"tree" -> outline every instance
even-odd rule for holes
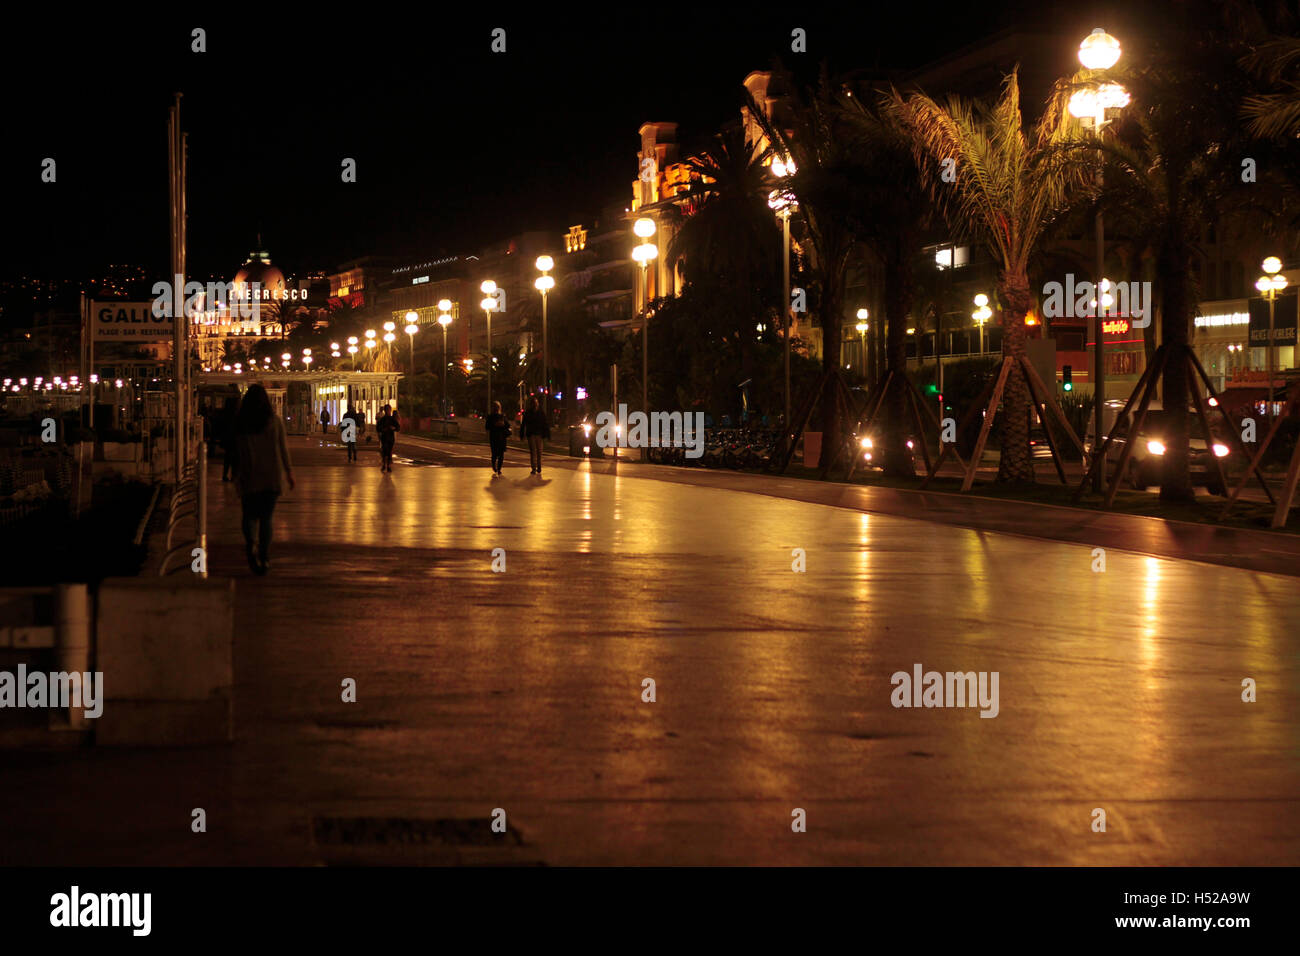
[[[1192,32],[1173,26],[1147,49],[1139,70],[1115,71],[1133,96],[1114,137],[1102,142],[1106,165],[1106,204],[1133,239],[1153,252],[1163,343],[1170,356],[1163,369],[1161,396],[1166,410],[1187,410],[1191,402],[1188,355],[1192,325],[1199,297],[1193,266],[1201,225],[1225,218],[1220,210],[1232,210],[1229,195],[1246,190],[1239,206],[1245,208],[1259,187],[1243,187],[1240,162],[1241,127],[1238,121],[1247,80],[1238,63],[1241,53],[1227,31],[1204,32],[1208,12]],[[1160,492],[1161,500],[1190,500],[1192,496],[1187,414],[1171,415]]]
[[[792,193],[798,204],[798,217],[802,224],[809,269],[816,279],[816,306],[823,334],[823,374],[820,404],[824,436],[819,465],[828,469],[839,450],[842,429],[837,398],[841,360],[845,283],[850,257],[858,241],[849,210],[860,204],[863,172],[854,154],[852,138],[844,134],[845,120],[829,77],[824,70],[817,85],[795,91],[789,104],[790,131],[774,123],[746,90],[748,112],[763,132],[775,153],[794,162],[796,173],[772,184]]]
[[[712,293],[709,306],[700,310],[697,318],[718,331],[739,353],[741,379],[752,379],[756,325],[770,325],[779,297],[781,235],[767,200],[771,180],[764,162],[771,152],[746,138],[743,127],[733,123],[686,161],[693,178],[686,195],[690,197],[689,210],[669,250],[670,265],[680,264],[685,282],[698,294]]]
[[[906,445],[908,433],[906,358],[906,331],[916,292],[915,264],[920,256],[933,207],[915,164],[910,137],[884,96],[873,102],[848,92],[840,100],[847,122],[845,134],[864,173],[865,187],[861,205],[854,209],[854,231],[883,265],[887,372],[893,372],[884,428],[884,472],[892,476],[913,476],[913,459]]]
[[[1086,165],[1068,160],[1065,150],[1072,140],[1066,107],[1068,84],[1058,82],[1041,117],[1027,134],[1022,121],[1017,71],[1006,76],[1000,97],[992,104],[968,102],[952,96],[943,107],[922,93],[891,93],[890,106],[909,133],[917,167],[927,187],[955,230],[982,238],[1000,268],[996,287],[1003,331],[1003,355],[1017,360],[1011,366],[1003,395],[1000,422],[999,482],[1033,482],[1034,474],[1028,446],[1029,388],[1019,361],[1025,356],[1025,317],[1035,301],[1027,276],[1029,259],[1044,230],[1067,208],[1072,192],[1083,187]]]

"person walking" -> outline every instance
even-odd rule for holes
[[[347,453],[347,462],[357,461],[357,445],[360,436],[364,430],[364,415],[354,406],[342,418],[352,427],[342,426],[341,433]]]
[[[323,434],[328,434],[328,430],[331,418],[330,414],[327,408],[322,408],[320,419]]]
[[[273,410],[265,388],[259,384],[252,384],[240,402],[234,425],[238,454],[235,480],[242,502],[242,528],[249,567],[255,574],[265,575],[269,569],[269,552],[272,536],[272,514],[286,478],[290,489],[296,487],[287,447],[285,426]]]
[[[381,471],[392,473],[392,458],[396,434],[400,429],[400,423],[397,417],[393,412],[390,405],[383,405],[383,414],[376,423],[376,427],[379,434],[381,446]]]
[[[543,441],[550,438],[550,429],[545,413],[541,410],[538,398],[534,396],[529,399],[528,406],[521,421],[520,434],[528,443],[532,468],[530,473],[540,475],[542,466],[542,453]]]
[[[491,464],[494,475],[498,476],[502,475],[502,470],[507,442],[510,432],[510,422],[502,412],[502,404],[496,400],[492,404],[492,411],[485,421],[485,425],[490,447]]]

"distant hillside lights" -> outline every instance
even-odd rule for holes
[[[1112,283],[1107,279],[1102,279],[1101,316],[1127,317],[1132,328],[1142,329],[1150,325],[1150,307],[1152,303],[1152,283],[1135,281]],[[1066,277],[1066,283],[1048,282],[1043,287],[1043,315],[1048,318],[1074,317],[1079,318],[1094,318],[1098,306],[1094,283],[1084,280],[1077,283],[1071,272]]]

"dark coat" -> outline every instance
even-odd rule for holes
[[[545,413],[539,409],[524,412],[522,419],[520,431],[521,437],[526,438],[536,435],[540,436],[544,439],[550,439],[550,428]]]

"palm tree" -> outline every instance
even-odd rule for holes
[[[1064,150],[1071,140],[1066,107],[1069,85],[1058,82],[1040,119],[1029,132],[1024,131],[1016,70],[1004,79],[1001,95],[994,104],[970,103],[953,96],[944,107],[920,92],[906,96],[893,91],[890,106],[909,133],[917,165],[927,187],[955,230],[982,238],[1000,268],[996,288],[1001,315],[1003,357],[1013,359],[1003,395],[1000,434],[999,482],[1033,482],[1034,474],[1028,447],[1029,388],[1020,364],[1025,354],[1025,317],[1035,301],[1028,279],[1028,261],[1044,231],[1067,207],[1073,191],[1083,186],[1087,165],[1069,161]],[[943,176],[950,171],[956,175],[950,183]]]
[[[1170,357],[1164,364],[1161,393],[1164,409],[1187,409],[1191,400],[1189,375],[1190,335],[1199,295],[1192,267],[1202,224],[1228,218],[1251,204],[1259,187],[1242,185],[1239,113],[1247,84],[1232,43],[1222,32],[1205,38],[1174,34],[1152,45],[1140,70],[1119,74],[1133,97],[1115,137],[1102,143],[1106,162],[1106,204],[1137,245],[1150,250],[1154,257],[1163,344]],[[1186,415],[1172,415],[1163,463],[1161,500],[1191,500],[1192,495]],[[1240,202],[1229,202],[1232,192],[1241,193]]]
[[[851,210],[862,205],[864,171],[856,158],[853,138],[845,134],[846,121],[829,77],[824,70],[816,86],[792,93],[787,114],[792,128],[788,131],[772,121],[746,90],[747,109],[775,152],[794,162],[796,173],[780,181],[780,187],[790,192],[798,203],[798,216],[803,225],[806,266],[815,279],[817,311],[822,328],[823,370],[820,403],[824,437],[819,465],[828,469],[839,450],[842,426],[837,395],[843,386],[840,376],[845,282],[850,259],[858,242]]]
[[[1264,90],[1247,97],[1242,104],[1242,114],[1248,121],[1248,129],[1251,134],[1266,139],[1280,139],[1293,138],[1300,133],[1300,38],[1286,36],[1273,38],[1257,47],[1243,58],[1242,64],[1255,75],[1264,86]]]
[[[718,291],[697,316],[738,349],[743,378],[751,378],[756,326],[778,307],[780,233],[766,199],[770,188],[768,169],[763,163],[771,152],[745,138],[744,128],[738,123],[728,126],[685,163],[692,175],[687,194],[687,212],[668,252],[671,265],[680,264],[684,280],[698,292]]]
[[[915,265],[919,258],[933,208],[913,159],[910,139],[883,97],[872,104],[848,92],[840,101],[848,123],[844,134],[864,171],[866,188],[861,205],[854,210],[854,231],[883,265],[887,371],[892,373],[885,432],[884,473],[894,476],[913,476],[912,458],[906,447],[908,431],[907,411],[906,330],[916,294]]]

